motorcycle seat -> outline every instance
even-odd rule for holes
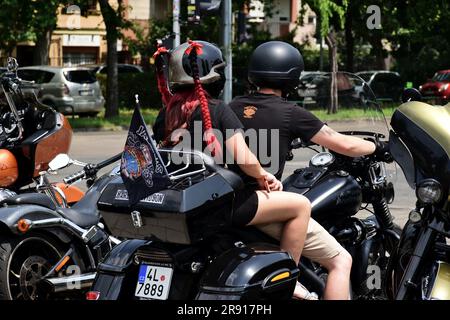
[[[97,209],[97,202],[99,198],[99,192],[88,192],[80,201],[70,208],[58,208],[56,211],[65,218],[71,221],[79,226],[83,228],[89,228],[97,224],[100,219],[100,215]]]
[[[216,173],[222,177],[233,189],[234,191],[238,191],[238,190],[243,188],[244,187],[244,183],[242,179],[239,175],[234,172],[216,164],[213,158],[205,154],[201,154],[205,164],[205,166],[210,172]]]
[[[53,210],[57,209],[55,205],[52,201],[47,195],[39,193],[24,193],[26,194],[22,194],[18,195],[5,199],[1,202],[2,205],[6,204],[7,205],[36,205],[44,207]]]

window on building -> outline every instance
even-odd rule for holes
[[[316,22],[316,17],[314,16],[308,16],[308,24],[314,24],[315,26]]]
[[[97,63],[97,58],[95,53],[83,53],[72,52],[68,53],[64,53],[63,60],[63,64],[65,67],[69,67],[87,64],[93,64]]]
[[[63,7],[61,13],[64,14],[68,15],[73,14],[80,14],[83,16],[95,15],[99,15],[101,13],[98,9],[98,1],[96,0],[88,0],[83,4],[79,6],[75,5],[71,5]]]

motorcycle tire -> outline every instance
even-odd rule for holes
[[[352,292],[353,298],[357,300],[387,300],[389,296],[386,290],[387,273],[389,269],[389,262],[392,256],[396,251],[399,241],[396,237],[389,233],[385,233],[384,240],[379,246],[374,246],[369,255],[369,259],[368,266],[378,266],[380,274],[374,273],[368,274],[368,278],[362,283],[356,284],[357,291]],[[376,287],[368,287],[369,283],[366,281],[371,281],[373,276],[379,275],[380,281]],[[398,236],[400,236],[402,229],[397,225],[395,223],[391,230]],[[371,284],[376,284],[377,282]]]
[[[20,237],[16,236],[0,236],[0,300],[36,300],[48,298],[38,291],[37,282],[39,277],[45,275],[51,268],[55,264],[59,261],[64,253],[53,239],[41,234],[28,234],[30,235]]]

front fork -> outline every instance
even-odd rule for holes
[[[414,290],[419,288],[420,283],[417,283],[420,270],[423,258],[427,255],[430,249],[434,245],[438,230],[443,230],[444,225],[444,221],[439,221],[435,218],[433,218],[432,222],[427,226],[421,230],[413,252],[407,266],[399,285],[395,298],[397,300],[403,300],[407,299],[411,289]],[[397,256],[397,264],[399,258]]]

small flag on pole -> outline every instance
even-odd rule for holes
[[[136,204],[141,200],[166,188],[170,183],[169,175],[154,142],[149,133],[140,109],[139,97],[136,94],[136,107],[132,119],[121,163],[121,175],[125,186],[128,192],[129,200],[131,206]]]

